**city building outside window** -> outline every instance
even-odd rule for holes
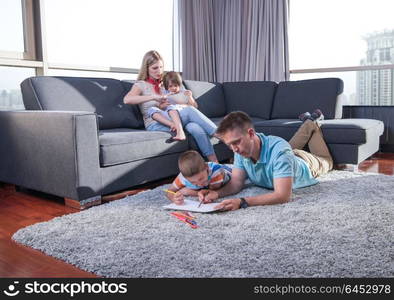
[[[391,14],[394,9],[394,1],[390,0],[369,1],[349,0],[344,1],[338,0],[290,0],[290,20],[289,29],[290,59],[290,80],[296,80],[329,77],[340,77],[344,82],[344,105],[394,105],[394,19]]]

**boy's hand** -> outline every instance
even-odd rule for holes
[[[198,191],[198,198],[201,203],[201,200],[204,204],[205,197],[209,192],[209,190],[205,189],[201,189],[203,190]]]
[[[184,203],[184,195],[183,197],[182,193],[178,192],[173,196],[173,199],[172,199],[175,204],[179,205],[183,205]]]
[[[188,97],[192,96],[192,92],[189,90],[185,90],[184,93],[184,95]]]
[[[215,191],[205,189],[198,191],[198,195],[199,201],[201,201],[204,203],[210,203],[215,200],[219,198],[219,196],[217,192]]]

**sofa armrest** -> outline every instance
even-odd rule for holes
[[[0,181],[7,182],[47,193],[80,201],[99,194],[101,187],[101,180],[99,158],[99,149],[97,119],[96,114],[89,112],[45,111],[0,111]]]
[[[343,106],[345,102],[345,97],[344,93],[342,93],[337,96],[335,110],[335,119],[342,119],[343,115]]]

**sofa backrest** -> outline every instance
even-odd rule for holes
[[[252,81],[248,82],[227,82],[223,83],[223,87],[225,98],[227,113],[234,111],[244,111],[250,116],[265,119],[270,119],[271,111],[277,83],[269,81]]]
[[[96,112],[100,129],[123,128],[139,128],[143,127],[142,118],[134,106],[123,104],[123,98],[128,91],[127,84],[115,79],[99,78],[67,77],[37,76],[25,79],[21,84],[24,105],[27,110],[79,111]],[[129,85],[131,89],[131,83]]]
[[[185,80],[184,82],[185,88],[191,91],[195,100],[197,101],[198,105],[198,109],[208,117],[212,118],[215,117],[223,117],[226,113],[226,104],[224,98],[223,88],[221,83],[215,83],[200,81]]]
[[[326,119],[340,118],[341,110],[338,109],[338,97],[343,91],[343,81],[338,78],[323,78],[321,79],[317,79],[294,81],[285,81],[279,83],[277,89],[273,104],[271,119],[291,119],[298,118],[299,115],[307,111],[312,112],[317,108],[322,111]]]
[[[135,125],[133,122],[133,126],[132,128],[138,129],[145,128],[144,125],[144,123],[142,115],[138,105],[129,105],[131,104],[127,105],[129,110],[131,110],[135,118]],[[133,80],[122,80],[121,82],[125,90],[125,95],[130,91],[135,81]],[[123,104],[123,99],[124,95],[122,98],[122,102]]]

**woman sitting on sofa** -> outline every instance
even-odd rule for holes
[[[175,110],[169,110],[167,115],[159,114],[155,117],[158,121],[152,119],[148,112],[151,107],[157,106],[164,109],[170,105],[167,99],[162,83],[163,70],[164,66],[163,59],[157,51],[149,51],[144,55],[141,67],[138,76],[138,80],[124,98],[124,104],[138,104],[143,117],[145,128],[150,131],[164,131],[168,132],[176,130],[176,134],[172,139],[179,140],[183,140],[186,138],[183,130],[183,126],[194,138],[203,155],[210,161],[217,162],[217,158],[210,140],[210,136],[214,136],[217,126],[196,108],[190,105],[179,111]]]

